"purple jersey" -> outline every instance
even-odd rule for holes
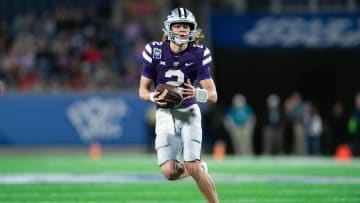
[[[179,87],[184,87],[184,84],[189,78],[193,86],[198,81],[211,78],[210,71],[210,67],[212,60],[210,50],[205,46],[192,43],[189,43],[187,49],[179,53],[173,53],[170,49],[170,41],[160,42],[155,41],[147,44],[142,54],[143,58],[143,67],[142,74],[143,76],[154,80],[155,85],[167,83]],[[184,101],[180,109],[196,103],[196,99],[189,99]]]

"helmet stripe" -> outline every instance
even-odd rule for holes
[[[181,8],[176,9],[178,10],[178,16],[181,17]]]
[[[184,8],[178,8],[179,17],[182,18],[186,18],[186,10],[185,12]]]

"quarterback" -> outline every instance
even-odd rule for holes
[[[157,162],[164,177],[169,180],[177,180],[191,176],[195,181],[199,189],[207,201],[213,203],[219,202],[214,182],[208,174],[206,163],[201,160],[202,131],[200,109],[197,103],[200,102],[217,103],[217,93],[215,85],[210,73],[210,67],[212,60],[211,51],[205,46],[198,43],[203,37],[194,16],[188,9],[182,8],[175,8],[169,14],[164,22],[163,35],[162,41],[156,41],[148,43],[145,47],[142,54],[143,58],[143,68],[139,88],[139,95],[140,99],[153,102],[157,105],[155,130],[156,134],[155,144],[155,148],[157,152]],[[160,84],[169,84],[181,89],[184,99],[181,105],[176,108],[169,108],[156,90],[152,89]]]

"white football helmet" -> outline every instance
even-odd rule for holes
[[[184,44],[195,40],[195,35],[197,28],[197,23],[193,14],[188,9],[182,8],[174,8],[169,14],[164,22],[164,26],[163,30],[166,34],[168,38],[168,40],[173,41],[177,44]],[[177,23],[185,23],[190,25],[190,32],[188,37],[183,39],[176,38],[174,34],[171,30],[171,25]]]

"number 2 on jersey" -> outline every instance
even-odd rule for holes
[[[165,72],[165,77],[167,78],[171,78],[175,76],[178,79],[175,81],[169,81],[165,83],[175,86],[181,86],[184,82],[185,78],[184,77],[184,73],[180,70],[169,70]]]

